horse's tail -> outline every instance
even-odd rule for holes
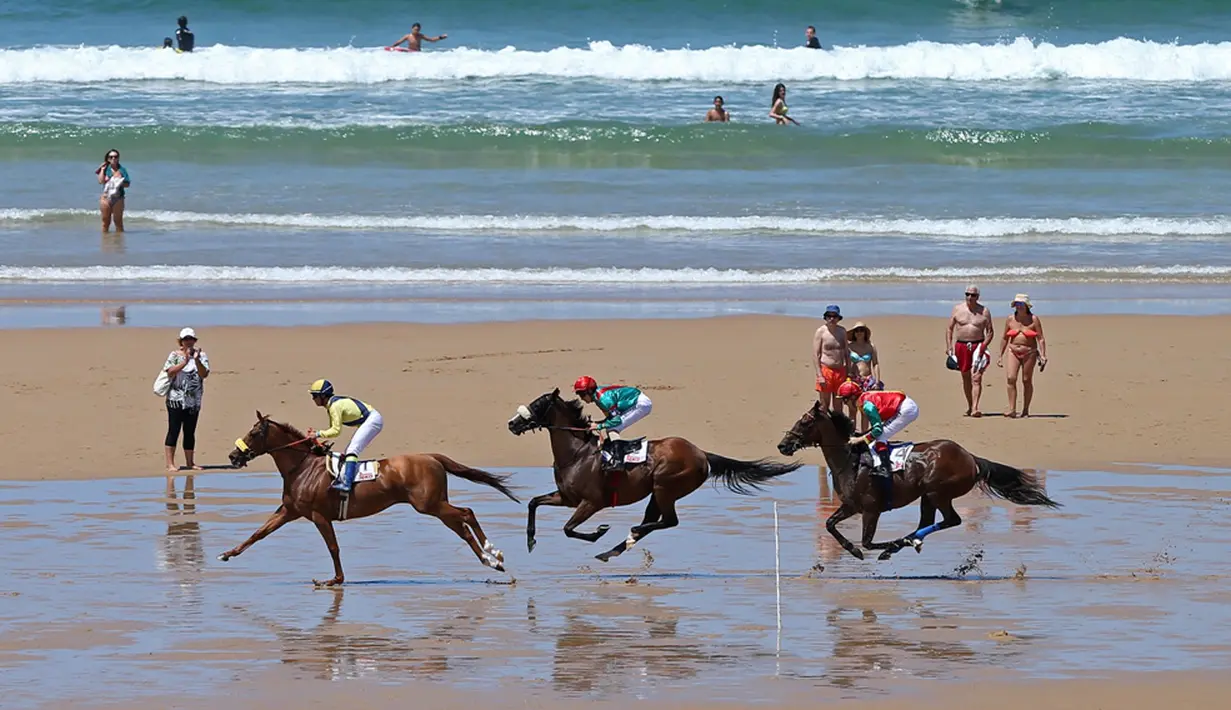
[[[507,475],[498,475],[463,465],[442,454],[428,454],[439,462],[449,474],[474,482],[483,484],[496,489],[515,502],[520,503],[518,499],[506,485]]]
[[[1062,506],[1048,497],[1044,487],[1033,474],[1007,465],[974,456],[977,467],[977,482],[981,489],[986,493],[1020,505],[1036,505],[1057,508]]]
[[[760,490],[764,482],[799,469],[804,464],[795,462],[789,463],[782,463],[764,459],[749,461],[736,460],[708,452],[704,452],[710,467],[710,474],[723,482],[730,491],[743,495],[751,495],[754,491],[748,489]]]

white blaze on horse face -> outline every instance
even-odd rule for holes
[[[517,414],[522,418],[528,420],[532,420],[532,415],[530,411],[527,406],[523,405],[519,405],[517,409]]]

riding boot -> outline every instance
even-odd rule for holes
[[[887,445],[880,445],[877,443],[872,446],[873,460],[875,466],[872,473],[879,476],[888,477],[892,477],[892,469],[889,454],[889,449]]]
[[[342,477],[334,483],[331,487],[344,493],[350,493],[352,489],[356,477],[359,464],[357,455],[353,454],[348,454],[345,458]]]

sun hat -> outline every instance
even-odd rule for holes
[[[197,339],[195,332],[192,327],[185,327],[180,331],[179,336],[179,341],[188,338]]]
[[[842,320],[843,316],[838,305],[827,305],[824,312],[824,315],[828,315],[832,313],[838,317],[838,320]]]
[[[1017,303],[1024,303],[1028,309],[1032,307],[1032,304],[1028,295],[1024,293],[1018,293],[1014,298],[1010,305],[1010,306],[1015,308]]]
[[[847,336],[848,341],[853,342],[855,341],[855,331],[862,329],[867,332],[867,339],[870,341],[872,337],[872,331],[863,321],[857,321],[854,326],[848,329]]]

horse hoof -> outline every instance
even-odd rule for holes
[[[910,545],[914,548],[917,553],[921,553],[923,542],[921,539],[913,538],[908,541]]]
[[[225,562],[229,561],[230,557],[227,553],[223,553],[216,556],[219,561]]]
[[[498,549],[494,549],[492,553],[493,555],[498,561],[503,562],[504,560],[504,556],[502,551]]]
[[[611,556],[612,556],[610,552],[605,552],[594,556],[599,560],[603,562],[608,562]]]
[[[852,555],[861,560],[865,559],[864,554],[860,549],[852,547],[849,550]]]
[[[609,525],[600,525],[595,532],[595,541],[604,535],[609,531],[610,527]]]
[[[894,551],[887,549],[881,553],[878,557],[878,561],[884,561],[890,559]]]
[[[528,538],[527,543],[528,552],[532,552],[535,548],[536,544],[536,540],[533,538]]]

